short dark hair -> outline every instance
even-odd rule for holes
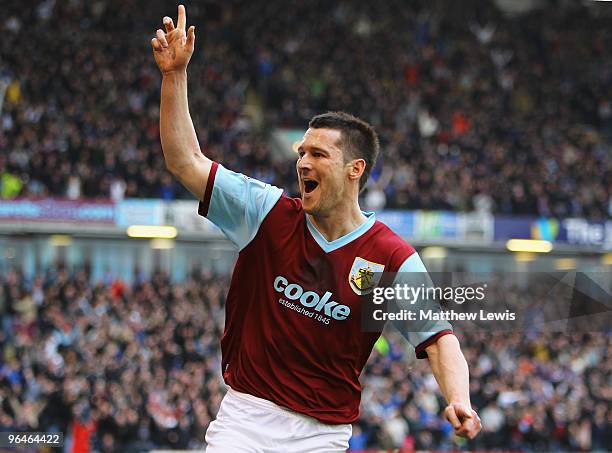
[[[341,131],[341,138],[338,144],[341,148],[343,152],[345,162],[354,159],[364,159],[366,164],[364,172],[360,179],[359,184],[360,192],[363,190],[378,156],[380,147],[377,134],[372,126],[366,122],[350,114],[340,111],[334,111],[321,114],[313,117],[309,123],[309,128],[327,128]]]

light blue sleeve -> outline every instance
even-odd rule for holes
[[[440,311],[441,309],[437,301],[432,299],[420,298],[416,303],[410,304],[400,300],[396,300],[397,305],[403,309],[408,309],[417,313],[417,319],[413,321],[404,321],[394,324],[416,349],[419,345],[423,346],[428,340],[440,332],[448,330],[452,331],[452,327],[449,322],[442,320],[420,320],[418,311],[425,311],[429,310]],[[432,287],[433,283],[419,255],[415,252],[402,264],[394,281],[393,286],[399,285],[402,286],[407,285],[415,288],[424,287]],[[417,350],[417,357],[421,358],[418,353]]]
[[[208,210],[206,217],[222,230],[231,242],[240,250],[250,243],[256,235],[264,219],[279,199],[283,191],[279,188],[248,177],[242,174],[228,170],[219,165],[216,173]]]

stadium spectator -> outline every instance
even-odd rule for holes
[[[256,125],[263,121],[265,132],[279,126],[304,128],[308,118],[327,109],[350,111],[373,122],[382,138],[385,177],[371,186],[373,205],[391,208],[473,210],[484,206],[498,213],[610,218],[612,206],[612,156],[612,109],[607,88],[612,80],[612,69],[606,56],[612,45],[606,19],[589,14],[594,9],[575,3],[533,11],[518,18],[507,18],[490,3],[479,4],[477,12],[466,8],[467,21],[456,18],[436,3],[391,1],[382,5],[348,2],[233,2],[194,4],[191,17],[203,32],[203,46],[192,62],[191,76],[202,82],[193,84],[190,99],[201,142],[213,158],[230,168],[296,192],[291,164],[274,160],[265,135]],[[6,5],[2,31],[0,78],[6,88],[0,122],[0,196],[44,196],[97,198],[154,197],[169,199],[190,197],[182,188],[168,185],[158,139],[158,75],[146,49],[150,25],[163,15],[163,2],[129,2],[106,0],[94,2],[22,2]],[[106,35],[112,26],[117,40],[109,42]],[[28,40],[21,40],[24,24],[28,23]],[[310,28],[318,23],[316,35]]]
[[[1,322],[4,328],[0,332],[0,423],[4,430],[63,431],[69,443],[90,441],[97,451],[135,451],[152,448],[202,448],[207,425],[215,415],[225,391],[219,372],[219,338],[223,325],[223,301],[229,278],[220,275],[196,274],[184,282],[172,284],[163,273],[129,287],[120,281],[90,284],[85,273],[53,269],[31,280],[14,271],[0,277]],[[473,448],[550,451],[605,449],[612,444],[612,391],[608,383],[612,370],[612,336],[604,333],[577,333],[572,335],[476,332],[459,338],[472,369],[471,395],[474,406],[482,409],[484,433],[468,445]],[[438,415],[445,402],[425,362],[413,360],[399,335],[389,332],[376,346],[362,376],[365,390],[362,400],[361,418],[353,430],[352,448],[458,449],[451,426]],[[34,313],[34,323],[27,322]]]

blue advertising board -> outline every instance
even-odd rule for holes
[[[64,200],[48,199],[34,200],[19,199],[15,200],[4,200],[0,201],[0,220],[7,221],[23,221],[46,222],[77,223],[115,224],[115,205],[111,202],[98,201],[91,202],[71,200]]]
[[[494,221],[494,241],[505,241],[509,239],[536,239],[545,240],[555,243],[562,243],[574,245],[595,247],[607,250],[612,250],[612,221],[590,221],[578,218],[558,219],[527,217],[495,216]]]

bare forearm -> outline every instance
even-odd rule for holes
[[[467,363],[461,351],[457,338],[453,335],[444,335],[433,344],[427,347],[426,350],[433,373],[449,404],[444,411],[445,418],[450,422],[456,435],[470,439],[475,438],[482,428],[481,420],[471,406],[469,391],[469,371]]]
[[[449,403],[462,403],[471,408],[469,392],[469,371],[467,363],[461,351],[459,343],[457,339],[454,335],[446,335],[439,338],[437,342],[426,349],[431,367],[434,375],[444,395]]]
[[[195,28],[192,24],[186,33],[186,13],[184,5],[178,5],[178,20],[176,28],[171,18],[167,16],[163,18],[165,32],[159,28],[156,32],[156,37],[151,40],[153,55],[162,75],[160,111],[160,133],[162,147],[167,168],[186,188],[200,200],[204,202],[204,196],[213,163],[201,153],[197,137],[189,111],[187,83],[187,66],[194,51],[195,39]]]
[[[174,174],[180,173],[185,168],[193,165],[196,160],[203,158],[189,111],[187,96],[187,76],[186,71],[179,71],[163,75],[161,91],[160,116],[160,133],[162,147],[167,168]]]

